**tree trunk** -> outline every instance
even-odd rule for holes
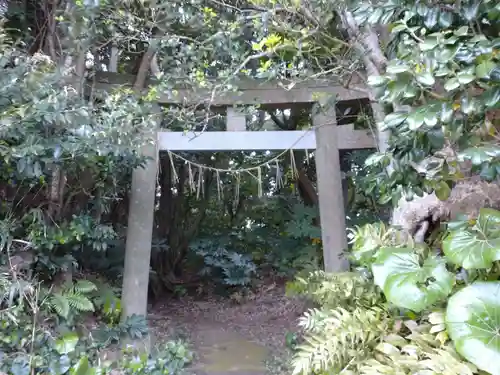
[[[305,205],[310,206],[318,206],[318,196],[315,188],[312,182],[307,175],[306,168],[303,167],[298,170],[297,177],[297,182],[299,193],[303,200]]]
[[[147,312],[147,303],[150,263],[156,184],[158,154],[156,146],[156,132],[153,128],[149,133],[144,136],[152,137],[155,142],[145,144],[141,150],[143,155],[150,158],[144,167],[135,169],[132,174],[132,184],[129,199],[129,210],[123,282],[122,299],[123,312],[122,319],[135,315],[145,316]],[[150,45],[141,62],[134,86],[135,92],[140,92],[144,87],[152,59],[155,53],[154,48]]]
[[[345,10],[342,14],[343,21],[353,45],[358,52],[362,59],[368,76],[377,76],[384,73],[387,60],[380,46],[379,39],[375,31],[371,28],[367,27],[362,31],[355,20],[351,12]],[[385,117],[385,113],[382,107],[377,101],[370,90],[369,97],[372,108],[374,120],[377,126],[377,146],[380,152],[385,152],[387,148],[390,133],[387,131],[383,131],[379,128]]]

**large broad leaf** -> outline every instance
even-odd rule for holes
[[[88,357],[81,357],[79,361],[72,369],[72,375],[93,375],[96,373],[95,369],[90,366],[89,364]]]
[[[419,312],[448,296],[452,289],[455,279],[453,275],[446,270],[445,261],[441,258],[433,256],[426,259],[421,266],[419,256],[412,248],[383,248],[380,251],[376,261],[372,267],[375,282],[383,291],[389,301],[399,307],[410,309],[416,312]]]
[[[500,375],[500,282],[476,282],[458,292],[449,299],[446,315],[446,324],[448,332],[455,345],[456,349],[460,354],[479,368],[493,375]]]
[[[496,146],[484,146],[480,147],[473,147],[466,149],[458,154],[459,159],[460,161],[469,160],[471,161],[473,165],[478,166],[484,163],[490,163],[496,159],[500,157],[500,148]]]
[[[446,256],[449,261],[466,269],[481,269],[490,268],[495,260],[500,260],[500,212],[489,208],[482,208],[477,219],[476,223],[469,228],[459,228],[450,232],[443,242],[443,250]]]
[[[79,339],[78,334],[75,332],[69,332],[60,338],[56,340],[55,346],[55,350],[60,354],[67,354],[72,353],[75,349],[78,343]]]

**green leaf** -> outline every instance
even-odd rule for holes
[[[430,72],[423,72],[425,73],[415,75],[418,82],[424,85],[429,86],[433,85],[435,82],[435,80],[433,76]]]
[[[74,285],[74,289],[79,292],[82,293],[89,293],[97,290],[97,286],[92,282],[88,280],[80,279],[82,280],[77,280],[75,284]]]
[[[427,131],[427,136],[431,145],[435,148],[438,149],[442,149],[440,148],[444,147],[445,139],[442,129],[433,129],[428,132]]]
[[[487,91],[484,96],[484,105],[489,108],[494,107],[500,102],[500,88],[494,88]]]
[[[449,47],[447,47],[436,51],[436,59],[440,62],[445,63],[451,60],[456,53],[457,49],[458,48]],[[449,70],[445,67],[441,67],[441,71],[446,69],[447,73]]]
[[[382,289],[387,299],[396,306],[419,312],[440,301],[450,294],[455,280],[453,275],[446,270],[444,259],[433,256],[428,258],[420,266],[420,260],[419,255],[410,248],[381,248],[377,259],[372,268],[375,283]]]
[[[480,209],[479,215],[477,219],[477,222],[480,227],[482,231],[488,235],[492,234],[496,234],[499,228],[498,227],[500,224],[500,211],[490,208],[484,207]]]
[[[456,78],[451,78],[444,84],[444,88],[446,91],[450,91],[454,90],[460,86],[459,80]]]
[[[436,186],[435,189],[435,193],[438,198],[442,201],[444,201],[448,199],[451,192],[451,190],[448,184],[444,181],[439,181]]]
[[[436,38],[428,38],[423,41],[423,42],[419,44],[420,48],[422,51],[426,51],[431,50],[437,47],[438,43],[438,42]]]
[[[448,103],[442,103],[441,108],[441,114],[440,112],[441,121],[444,123],[448,123],[452,120],[453,116],[453,110],[452,106]]]
[[[399,61],[391,61],[388,65],[385,71],[389,74],[396,74],[406,72],[408,72],[410,69],[408,65]]]
[[[71,370],[71,375],[91,375],[95,374],[95,369],[91,368],[87,357],[81,357],[79,361]]]
[[[17,356],[12,362],[11,366],[10,371],[13,375],[29,375],[31,371],[30,370],[29,362],[28,358],[22,355]]]
[[[490,182],[494,180],[497,174],[496,169],[493,165],[487,164],[483,164],[481,168],[480,177]]]
[[[474,74],[472,74],[468,72],[459,72],[457,75],[458,82],[461,84],[467,84],[473,81],[474,81],[475,77]]]
[[[401,24],[394,25],[391,29],[391,33],[394,34],[396,34],[407,29],[409,27],[405,24],[401,23]]]
[[[416,6],[417,14],[423,17],[426,15],[429,10],[424,3],[420,3],[419,1]]]
[[[456,30],[455,29],[454,35],[459,36],[464,36],[468,34],[469,27],[467,26],[463,26]]]
[[[22,174],[26,169],[27,165],[27,162],[25,158],[20,158],[17,163],[17,169],[18,173]]]
[[[446,38],[444,42],[445,44],[450,45],[454,45],[458,40],[459,39],[455,36],[451,36],[451,37]]]
[[[473,97],[472,98],[467,95],[463,95],[461,99],[460,106],[461,111],[466,114],[471,114],[478,110],[480,106],[477,100]]]
[[[62,337],[56,340],[55,346],[55,350],[60,354],[67,354],[71,353],[75,350],[76,346],[78,343],[79,339],[78,335],[74,332],[71,332],[66,334]]]
[[[407,118],[407,114],[405,113],[394,112],[387,115],[384,120],[384,125],[388,128],[393,128],[398,126]]]
[[[495,70],[496,65],[493,61],[487,60],[488,61],[483,61],[483,62],[476,66],[476,74],[478,78],[489,78],[490,74],[491,73],[494,68]]]
[[[496,83],[500,83],[500,66],[496,66],[498,67],[493,68],[491,72],[490,73],[490,79],[491,81]]]
[[[55,356],[50,362],[50,373],[53,375],[59,375],[66,374],[71,367],[71,362],[69,357],[65,354],[64,354],[59,357]]]
[[[466,149],[458,154],[459,161],[470,160],[474,166],[478,166],[484,163],[491,163],[496,158],[500,157],[500,148],[495,146],[484,146],[480,147],[473,147]]]
[[[416,130],[422,126],[425,120],[425,111],[421,110],[417,110],[408,115],[407,119],[408,125],[411,130]]]
[[[500,260],[500,233],[498,229],[500,222],[500,212],[492,209],[482,208],[477,219],[477,224],[472,225],[467,228],[459,228],[450,232],[443,242],[443,251],[449,261],[466,269],[486,269],[491,267],[494,261]]]
[[[480,369],[494,375],[500,375],[500,282],[486,282],[480,281],[472,284],[459,291],[449,299],[446,314],[446,327],[458,353]]]
[[[367,81],[368,85],[377,87],[378,86],[382,86],[387,83],[387,78],[383,76],[377,75],[371,75],[373,76],[369,76]]]
[[[429,111],[429,112],[425,114],[424,120],[425,124],[432,127],[436,125],[438,122],[438,118],[437,113]]]

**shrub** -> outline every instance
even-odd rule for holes
[[[117,361],[99,361],[100,352],[111,344],[116,344],[124,338],[139,339],[147,335],[147,325],[143,316],[132,316],[122,322],[113,319],[95,330],[88,333],[81,323],[82,313],[93,311],[98,307],[109,316],[114,317],[108,299],[95,305],[92,293],[97,285],[84,279],[64,285],[57,291],[46,289],[41,285],[21,278],[16,274],[4,270],[0,275],[0,372],[15,375],[51,374],[60,375],[70,373],[86,374],[107,373],[114,369],[118,369],[125,374],[177,374],[192,360],[192,354],[183,342],[167,342],[163,347],[149,355],[137,352],[134,348],[128,348]]]
[[[230,286],[245,286],[251,283],[251,278],[256,271],[256,267],[250,256],[226,249],[223,244],[216,241],[208,240],[202,240],[192,246],[196,254],[202,257],[205,265],[201,272],[204,275],[210,275],[214,277],[223,284]]]
[[[312,298],[320,306],[307,312],[300,322],[305,331],[304,343],[299,346],[293,363],[296,374],[347,373],[361,375],[396,374],[470,374],[479,373],[500,374],[500,342],[497,337],[500,327],[500,271],[499,211],[483,208],[476,220],[465,220],[448,224],[442,245],[436,248],[398,241],[384,225],[367,225],[355,231],[351,257],[364,265],[362,271],[331,275],[318,272],[297,280],[289,288]]]

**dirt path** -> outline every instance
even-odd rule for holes
[[[227,299],[217,298],[209,298],[198,300],[188,297],[170,301],[161,306],[156,306],[149,318],[157,341],[181,334],[192,344],[196,358],[191,370],[194,375],[266,375],[265,361],[272,356],[280,356],[285,350],[285,333],[297,330],[297,319],[305,309],[305,305],[301,300],[287,298],[284,294],[284,287],[273,285],[265,287],[251,299],[239,304]]]

